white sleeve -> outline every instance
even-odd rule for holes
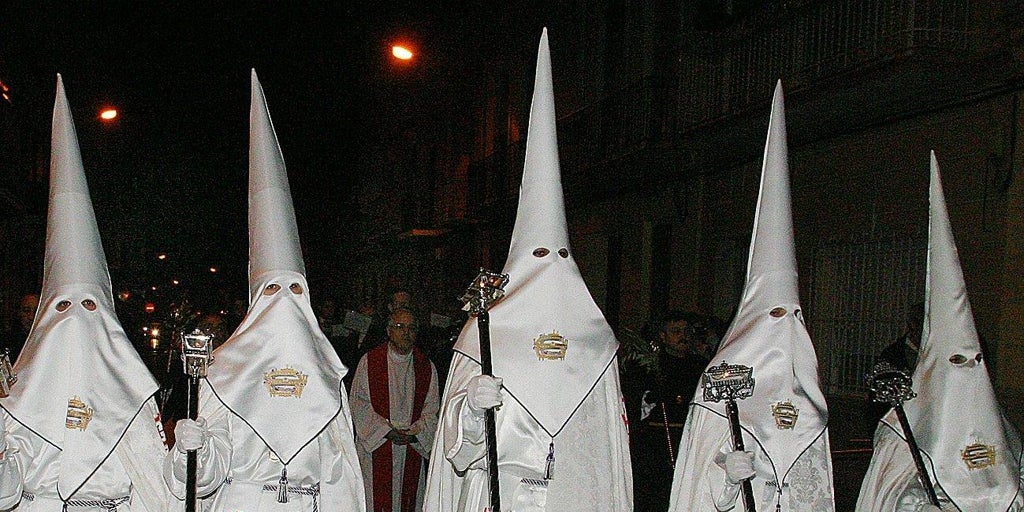
[[[356,443],[367,453],[371,453],[386,442],[385,436],[393,429],[387,419],[378,414],[373,408],[370,395],[368,372],[368,356],[363,356],[358,364],[354,375],[349,399],[354,427]]]
[[[13,508],[20,501],[23,489],[23,482],[22,475],[18,461],[13,455],[14,451],[18,448],[9,444],[13,439],[7,434],[6,428],[0,434],[4,436],[6,448],[0,461],[0,510],[7,510]],[[13,420],[8,416],[5,410],[1,412],[5,425]]]
[[[231,467],[232,449],[230,429],[230,412],[205,384],[201,391],[200,416],[205,418],[210,437],[202,449],[197,450],[197,496],[204,497],[214,493],[228,476]],[[163,477],[167,486],[180,501],[185,499],[186,466],[187,456],[172,447],[164,458]]]
[[[440,403],[437,372],[432,362],[430,364],[431,378],[420,416],[413,425],[420,427],[420,431],[417,435],[418,442],[411,446],[424,457],[429,458],[437,427]]]

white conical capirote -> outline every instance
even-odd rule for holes
[[[230,338],[214,352],[214,363],[209,369],[207,381],[212,391],[229,410],[246,422],[283,463],[287,464],[324,429],[326,425],[340,414],[348,416],[342,380],[347,370],[321,330],[312,308],[284,162],[256,74],[253,69],[250,124],[249,218],[250,224],[250,305],[245,317]],[[283,371],[306,383],[290,396],[284,396],[268,388]]]
[[[547,33],[545,28],[539,45],[535,77],[535,84],[529,120],[523,177],[515,225],[513,230],[507,268],[518,258],[531,257],[534,248],[552,246],[569,248],[569,240],[561,179],[556,130],[556,119],[551,62]]]
[[[565,425],[611,363],[618,345],[613,332],[587,289],[570,250],[559,167],[551,63],[546,28],[540,40],[522,184],[517,215],[508,257],[503,272],[509,275],[505,297],[490,309],[493,373],[502,378],[505,389],[521,403],[548,433],[554,435]],[[538,337],[555,333],[568,341],[564,360],[540,359],[535,349]],[[456,350],[479,362],[479,341],[477,321],[471,318],[464,328],[455,346]]]
[[[929,225],[925,310],[922,342],[913,380],[918,396],[903,405],[919,447],[928,455],[933,477],[949,497],[964,511],[1007,510],[1019,490],[1019,472],[1022,449],[1019,434],[1002,414],[989,378],[986,359],[983,355],[949,218],[937,159],[933,151],[930,156]],[[969,446],[974,446],[973,453],[982,452],[990,447],[994,454],[994,465],[970,469],[964,456]],[[894,414],[890,413],[884,421],[902,433]]]
[[[159,387],[125,334],[115,314],[109,276],[85,175],[76,134],[61,76],[58,75],[52,129],[49,201],[43,282],[39,308],[30,334],[15,366],[18,379],[9,396],[0,402],[14,419],[62,451],[56,492],[63,499],[70,498],[111,454],[130,424]]]
[[[249,178],[248,198],[249,202],[249,285],[250,304],[262,288],[261,281],[268,271],[289,271],[305,275],[305,269],[285,163],[267,106],[263,91],[255,71],[251,71],[251,83]]]
[[[52,130],[50,188],[42,296],[67,286],[87,284],[106,289],[105,297],[111,308],[113,304],[109,273],[86,180],[75,128],[63,86],[62,77],[58,75],[57,84],[58,90],[54,108]]]
[[[752,367],[755,381],[753,396],[738,402],[740,422],[757,440],[770,457],[781,479],[807,448],[823,434],[827,425],[827,407],[819,384],[815,352],[805,325],[800,304],[791,205],[783,90],[780,80],[775,88],[763,163],[759,194],[750,248],[745,286],[737,312],[710,366],[716,366],[723,362]],[[773,414],[775,404],[790,402],[799,413],[793,428],[780,429]],[[725,404],[703,401],[702,390],[698,389],[694,402],[724,415]]]

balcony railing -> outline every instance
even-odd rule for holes
[[[594,168],[644,150],[673,149],[679,135],[752,108],[765,106],[777,78],[785,79],[788,91],[905,56],[930,55],[947,60],[972,51],[972,3],[968,0],[811,0],[787,2],[788,8],[765,13],[721,32],[683,35],[692,44],[680,54],[679,76],[645,76],[589,105],[558,120],[558,133],[563,182],[568,189],[579,190],[614,179],[623,182],[643,178],[645,170],[604,165],[602,173]],[[468,173],[469,207],[465,210],[472,219],[480,217],[475,209],[516,197],[522,170],[522,148],[518,142],[495,150],[490,156],[472,163]]]
[[[703,35],[695,43],[692,50],[683,54],[680,81],[682,101],[680,114],[681,128],[685,129],[742,111],[755,104],[761,105],[770,95],[774,82],[781,77],[791,89],[903,56],[926,53],[949,57],[971,50],[971,2],[967,0],[839,0],[834,1],[809,2],[788,12],[766,15],[725,34]]]

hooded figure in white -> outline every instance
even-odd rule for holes
[[[725,364],[751,366],[755,383],[752,397],[737,401],[746,452],[734,451],[724,402],[704,401],[702,388],[696,391],[679,447],[670,506],[671,511],[745,510],[740,494],[741,482],[750,477],[757,511],[818,512],[834,510],[831,463],[827,430],[828,411],[818,381],[816,356],[803,319],[798,292],[798,279],[792,223],[783,94],[780,80],[775,89],[744,291],[735,317],[709,367]]]
[[[957,510],[965,512],[996,511],[1018,511],[1024,509],[1020,483],[1022,448],[1019,434],[1002,413],[995,396],[977,334],[945,202],[938,163],[933,151],[931,157],[929,236],[924,326],[913,384],[918,396],[904,403],[906,415],[943,510]],[[916,468],[895,411],[890,411],[877,426],[873,458],[861,487],[857,510],[865,512],[920,511],[941,510],[931,505],[917,476]]]
[[[507,262],[503,271],[510,276],[505,296],[490,309],[493,373],[499,378],[481,377],[478,326],[474,318],[466,324],[457,342],[442,405],[441,416],[430,463],[424,510],[434,512],[482,512],[489,504],[483,410],[501,404],[496,411],[498,463],[502,511],[632,511],[632,487],[627,433],[615,355],[619,343],[588,291],[570,251],[558,162],[550,56],[546,30],[540,42],[520,201]]]
[[[179,498],[185,498],[185,450],[198,449],[198,496],[210,496],[212,511],[244,510],[251,511],[356,511],[365,509],[363,483],[354,446],[350,412],[342,381],[347,371],[320,329],[311,306],[286,169],[257,76],[253,70],[251,87],[249,203],[249,311],[232,336],[212,354],[214,358],[200,394],[200,421],[180,420],[175,429],[177,444],[166,459],[164,478]]]
[[[160,480],[159,465],[165,453],[158,412],[153,396],[158,387],[116,318],[109,275],[84,172],[75,129],[59,74],[53,118],[48,219],[43,284],[38,311],[29,337],[14,368],[18,376],[9,397],[0,399],[7,431],[0,443],[6,448],[0,461],[0,510],[16,506],[19,511],[57,511],[65,507],[75,512],[111,510],[107,503],[121,511],[164,511],[168,505],[168,492]]]

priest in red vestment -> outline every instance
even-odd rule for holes
[[[390,315],[386,330],[388,342],[367,353],[359,362],[351,388],[350,399],[356,435],[356,446],[364,477],[368,512],[410,512],[422,510],[425,473],[425,462],[429,456],[438,420],[439,398],[436,370],[431,362],[415,345],[417,325],[414,315],[409,310],[399,309]]]

